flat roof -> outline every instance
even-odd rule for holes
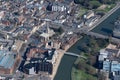
[[[12,67],[15,62],[15,53],[3,50],[0,50],[0,66],[4,68],[9,69]]]

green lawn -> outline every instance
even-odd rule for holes
[[[88,11],[89,10],[83,7],[81,7],[78,14],[79,14],[78,17],[80,17]]]
[[[78,70],[73,67],[72,70],[72,80],[97,80],[97,78],[89,74],[88,74],[81,70]]]

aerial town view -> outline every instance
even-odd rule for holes
[[[0,0],[0,80],[120,80],[120,0]]]

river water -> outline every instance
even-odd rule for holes
[[[100,24],[91,31],[105,35],[112,35],[112,32],[114,28],[114,22],[118,19],[116,18],[120,17],[120,9],[119,9],[116,11],[106,19]]]
[[[74,63],[77,58],[77,57],[70,56],[66,55],[64,55],[58,68],[57,74],[56,75],[54,79],[55,80],[71,80],[71,71]],[[91,31],[106,35],[112,35],[112,31],[114,27],[114,22],[120,15],[120,9],[119,9],[116,11],[105,20],[95,28]],[[78,45],[81,45],[84,41],[86,43],[87,42],[87,38],[83,38],[79,40],[68,50],[68,52],[72,52],[78,54],[80,54],[80,51],[78,47],[80,46]]]

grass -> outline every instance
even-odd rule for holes
[[[72,69],[71,75],[72,79],[73,80],[97,80],[97,77],[93,76],[93,74],[91,74],[87,73],[86,68],[87,67],[95,71],[96,73],[95,69],[96,70],[95,68],[90,65],[86,64],[86,63],[86,60],[82,58],[77,58],[77,59],[74,64],[78,64],[80,61],[84,63],[85,63],[85,64],[82,65],[86,65],[85,69],[78,69],[74,66]]]
[[[97,80],[97,78],[89,74],[88,74],[81,70],[78,70],[73,67],[72,70],[72,80]]]
[[[83,16],[83,15],[89,10],[83,7],[81,7],[79,11],[78,16],[79,17]]]

